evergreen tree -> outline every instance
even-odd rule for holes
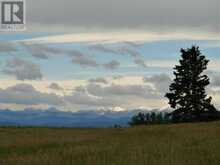
[[[160,112],[158,113],[154,112],[150,112],[142,113],[144,112],[139,112],[139,113],[133,116],[132,116],[131,120],[128,124],[132,126],[141,125],[159,124],[165,123],[169,123],[170,121],[169,117],[167,112]]]
[[[172,119],[176,122],[196,121],[211,120],[217,118],[219,114],[211,102],[212,98],[207,96],[205,88],[210,83],[207,75],[203,74],[203,71],[207,69],[207,65],[209,61],[205,56],[200,53],[199,47],[193,46],[191,48],[185,49],[181,49],[181,58],[179,62],[181,64],[174,67],[174,74],[175,78],[173,83],[169,86],[170,92],[165,95],[169,100],[170,106],[175,109],[172,114]]]
[[[129,121],[129,125],[133,126],[136,125],[142,125],[146,124],[146,121],[145,114],[141,112],[140,112],[136,115],[135,115],[132,117],[130,123]]]

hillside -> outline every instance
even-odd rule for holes
[[[0,164],[13,165],[47,165],[67,165],[71,164],[76,165],[220,165],[220,122],[211,122],[209,123],[181,124],[144,126],[131,128],[123,128],[119,129],[109,128],[92,129],[72,128],[22,128],[6,127],[0,128]]]

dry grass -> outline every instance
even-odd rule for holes
[[[220,165],[220,122],[214,122],[210,123],[185,124],[171,125],[159,125],[117,129],[110,128],[106,129],[72,129],[62,128],[58,129],[54,128],[0,128],[0,165],[85,165]]]

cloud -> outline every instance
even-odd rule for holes
[[[142,43],[134,42],[126,41],[124,42],[123,43],[134,48],[138,48],[144,44]]]
[[[87,106],[107,106],[118,105],[119,103],[119,101],[114,98],[104,97],[100,97],[92,94],[88,92],[87,87],[81,86],[77,86],[72,94],[73,95],[64,96],[64,99],[68,102],[72,104],[75,104]]]
[[[16,45],[14,43],[6,41],[0,41],[0,53],[7,53],[16,52],[17,50]]]
[[[64,98],[66,101],[71,103],[72,104],[76,104],[84,106],[90,106],[91,109],[94,106],[115,106],[119,105],[119,101],[115,100],[117,99],[111,98],[104,98],[92,96],[87,93],[80,92],[77,92],[73,93],[73,95],[65,96]]]
[[[6,67],[3,71],[5,74],[14,76],[19,80],[33,80],[42,79],[42,77],[43,77],[39,66],[29,61],[24,60],[19,58],[14,58],[7,61]]]
[[[99,63],[97,60],[88,54],[81,52],[83,51],[75,50],[71,50],[55,48],[49,47],[44,45],[36,44],[31,45],[33,44],[26,45],[28,44],[23,44],[23,45],[31,54],[33,56],[37,58],[43,59],[47,59],[49,58],[48,55],[60,54],[62,53],[70,57],[73,64],[75,64],[79,65],[83,67],[95,67],[93,68],[100,67],[100,66],[106,69],[116,69],[120,64],[118,61],[114,60],[104,64]],[[8,71],[5,73],[9,73]],[[104,47],[101,48],[105,49]],[[94,48],[97,49],[97,47]]]
[[[44,104],[51,105],[62,105],[63,103],[62,98],[54,94],[49,94],[40,92],[35,89],[32,85],[26,84],[17,84],[17,85],[4,89],[0,89],[0,102],[3,103],[21,104],[28,105]]]
[[[24,46],[31,55],[37,58],[44,59],[49,59],[48,55],[61,54],[61,53],[67,55],[72,58],[71,62],[74,64],[77,64],[84,67],[97,67],[101,66],[106,69],[115,69],[119,67],[120,65],[119,61],[113,60],[107,63],[103,64],[98,63],[96,59],[91,57],[90,55],[80,52],[82,51],[76,50],[69,50],[56,48],[45,46],[47,45],[35,44],[23,44],[25,43],[21,44]],[[114,49],[112,48],[108,48],[102,45],[91,45],[93,46],[89,46],[89,49],[105,53],[110,53],[115,54],[126,55],[130,56],[134,58],[134,63],[142,67],[147,67],[147,66],[144,60],[141,56],[136,50],[128,48],[129,47],[123,47]]]
[[[218,95],[216,96],[220,96],[220,90],[212,90],[209,92],[215,96]]]
[[[139,57],[140,56],[139,52],[136,51],[136,50],[128,48],[129,47],[121,47],[123,48],[119,48],[118,51],[120,54],[125,55],[130,55],[132,57]]]
[[[61,43],[59,44],[70,43],[85,43],[96,44],[98,43],[103,45],[106,44],[110,44],[123,43],[128,42],[139,43],[142,45],[147,42],[151,42],[173,40],[184,40],[182,39],[189,40],[219,40],[218,34],[196,33],[192,31],[180,31],[182,32],[175,31],[163,33],[157,32],[152,32],[140,30],[132,31],[133,30],[127,31],[115,31],[111,32],[107,31],[102,32],[93,32],[92,29],[89,33],[88,31],[84,32],[63,34],[57,34],[45,36],[22,40],[22,42],[30,44],[56,44]],[[40,30],[39,28],[38,31]]]
[[[34,57],[42,59],[48,59],[48,55],[60,54],[64,51],[63,50],[56,48],[49,47],[45,45],[37,44],[22,44],[30,54]]]
[[[121,75],[116,75],[112,77],[114,79],[112,80],[117,80],[123,78],[123,76]]]
[[[96,84],[89,84],[86,88],[89,93],[96,96],[102,97],[113,96],[113,97],[118,96],[122,97],[125,96],[135,96],[145,98],[158,98],[158,96],[157,94],[150,86],[146,85],[121,85],[111,84],[113,85],[103,87],[103,86]]]
[[[139,58],[135,58],[137,59],[134,59],[134,63],[137,64],[137,65],[142,67],[145,68],[147,67],[147,65],[144,59]]]
[[[117,69],[120,65],[120,63],[118,61],[114,60],[111,61],[105,64],[103,64],[103,67],[107,69],[114,70],[112,69]]]
[[[133,103],[132,101],[132,104],[140,104],[137,100],[143,99],[143,100],[147,99],[154,100],[161,99],[160,95],[157,94],[154,89],[147,85],[118,85],[112,84],[107,86],[103,86],[100,84],[89,83],[88,85],[84,86],[79,86],[75,88],[72,94],[64,97],[65,101],[69,102],[72,104],[76,104],[92,106],[104,107],[107,106],[123,106],[121,105],[127,106],[131,104],[130,100],[135,100],[138,102]]]
[[[127,47],[113,48],[107,48],[106,46],[100,45],[89,46],[90,49],[105,53],[117,54],[122,55],[127,55],[132,57],[133,59],[134,57],[134,63],[141,67],[142,67],[146,68],[147,66],[145,61],[142,57],[139,52],[133,49]],[[134,46],[134,43],[130,42],[127,42],[129,46],[131,46],[136,48],[136,45]]]
[[[37,58],[42,59],[48,59],[49,57],[49,55],[55,55],[64,54],[72,58],[71,62],[75,64],[82,65],[80,66],[87,67],[98,67],[99,65],[95,59],[94,59],[90,56],[86,54],[84,54],[80,51],[76,50],[69,50],[57,48],[51,47],[45,46],[47,45],[35,44],[23,44],[23,45],[31,55]]]
[[[61,90],[62,92],[63,88],[61,86],[56,83],[52,83],[47,87],[51,89],[60,91]]]
[[[99,77],[100,78],[89,79],[89,82],[92,83],[97,83],[108,84],[108,82],[105,78]]]
[[[148,77],[143,77],[143,81],[146,83],[152,83],[159,92],[164,93],[169,89],[169,86],[172,80],[171,79],[168,75],[164,74],[158,74],[160,75],[155,75]]]
[[[65,52],[72,58],[72,63],[75,64],[79,65],[83,67],[93,67],[95,68],[100,66],[102,65],[98,63],[96,59],[87,54],[82,53],[81,51],[75,50],[69,50]]]
[[[212,84],[210,85],[215,86],[216,86],[220,87],[220,75],[216,74],[212,74],[211,78],[211,82]]]
[[[17,84],[13,86],[7,87],[3,89],[0,89],[0,103],[4,104],[28,106],[29,107],[40,105],[44,106],[55,106],[55,107],[67,110],[72,109],[78,110],[86,108],[93,108],[95,109],[99,107],[113,107],[118,106],[127,108],[145,106],[156,106],[161,105],[158,103],[163,103],[164,100],[160,93],[150,85],[148,84],[112,84],[109,81],[106,85],[106,81],[101,82],[102,79],[97,78],[89,81],[83,85],[73,85],[76,87],[70,88],[71,84],[68,84],[68,93],[59,95],[54,93],[64,89],[58,84],[53,82],[48,85],[48,83],[44,84],[44,87],[40,85],[39,87],[35,88],[31,85],[27,84]],[[48,90],[48,88],[52,89],[54,90]],[[47,93],[43,92],[47,90]]]
[[[66,53],[71,57],[73,57],[78,56],[76,57],[87,56],[85,55],[80,51],[76,50],[75,50],[67,50]]]
[[[117,54],[118,54],[118,51],[111,48],[107,48],[106,46],[100,45],[93,45],[89,47],[89,49],[104,53]]]
[[[145,68],[147,67],[147,65],[145,61],[139,52],[133,49],[127,47],[123,47],[118,49],[118,53],[124,55],[128,55],[134,58],[134,63],[139,66]],[[129,44],[132,42],[128,42]]]
[[[94,29],[100,28],[103,29],[128,29],[142,28],[160,32],[188,29],[197,31],[198,30],[212,32],[219,32],[220,21],[219,16],[220,4],[219,0],[211,0],[207,1],[195,0],[194,1],[188,0],[183,1],[169,0],[164,1],[158,0],[138,0],[134,1],[120,0],[114,1],[92,0],[89,1],[85,0],[80,1],[76,0],[68,1],[70,0],[38,0],[27,3],[27,21],[38,29],[42,28],[42,26],[46,26],[47,30],[51,31],[57,27],[61,29],[73,29],[74,26],[78,26],[74,29],[75,31],[80,27]],[[53,7],[49,9],[45,4],[52,4]]]
[[[207,74],[210,79],[210,84],[207,89],[209,89],[209,86],[211,88],[215,87],[214,88],[218,87],[216,88],[220,87],[220,73],[219,75],[218,71],[209,70],[209,69],[204,72],[204,73],[206,76]],[[217,61],[218,63],[218,60],[215,60],[215,63]]]
[[[77,64],[84,67],[98,67],[99,65],[96,60],[91,57],[91,56],[86,55],[79,53],[81,54],[75,54],[73,57],[72,62],[73,64]]]

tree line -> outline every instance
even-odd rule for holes
[[[170,121],[170,116],[168,112],[140,112],[132,117],[130,123],[129,121],[129,125],[133,126],[136,125],[143,125],[158,124],[162,124],[169,123]]]

